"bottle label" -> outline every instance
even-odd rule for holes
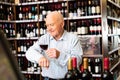
[[[99,71],[99,67],[97,66],[95,66],[95,73],[98,73]]]
[[[92,14],[96,13],[95,12],[95,7],[93,5],[92,10]]]
[[[99,14],[100,12],[100,6],[96,6],[96,13]]]
[[[19,13],[19,19],[23,18],[22,17],[22,13]]]

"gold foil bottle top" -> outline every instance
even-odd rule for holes
[[[84,69],[88,69],[88,58],[84,58],[83,61],[83,67]]]
[[[73,59],[69,58],[68,63],[68,70],[72,70],[72,60]]]

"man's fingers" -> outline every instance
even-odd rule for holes
[[[49,61],[47,59],[46,63],[46,67],[49,67]]]
[[[49,62],[46,58],[42,58],[41,60],[40,58],[39,65],[42,67],[49,67]]]

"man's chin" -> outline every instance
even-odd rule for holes
[[[55,35],[51,34],[50,35],[54,37],[55,37]]]

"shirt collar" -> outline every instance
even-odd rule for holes
[[[58,40],[65,40],[67,38],[65,36],[67,32],[65,29],[64,32],[60,39]],[[50,35],[50,39],[53,40],[54,38],[54,37]]]

